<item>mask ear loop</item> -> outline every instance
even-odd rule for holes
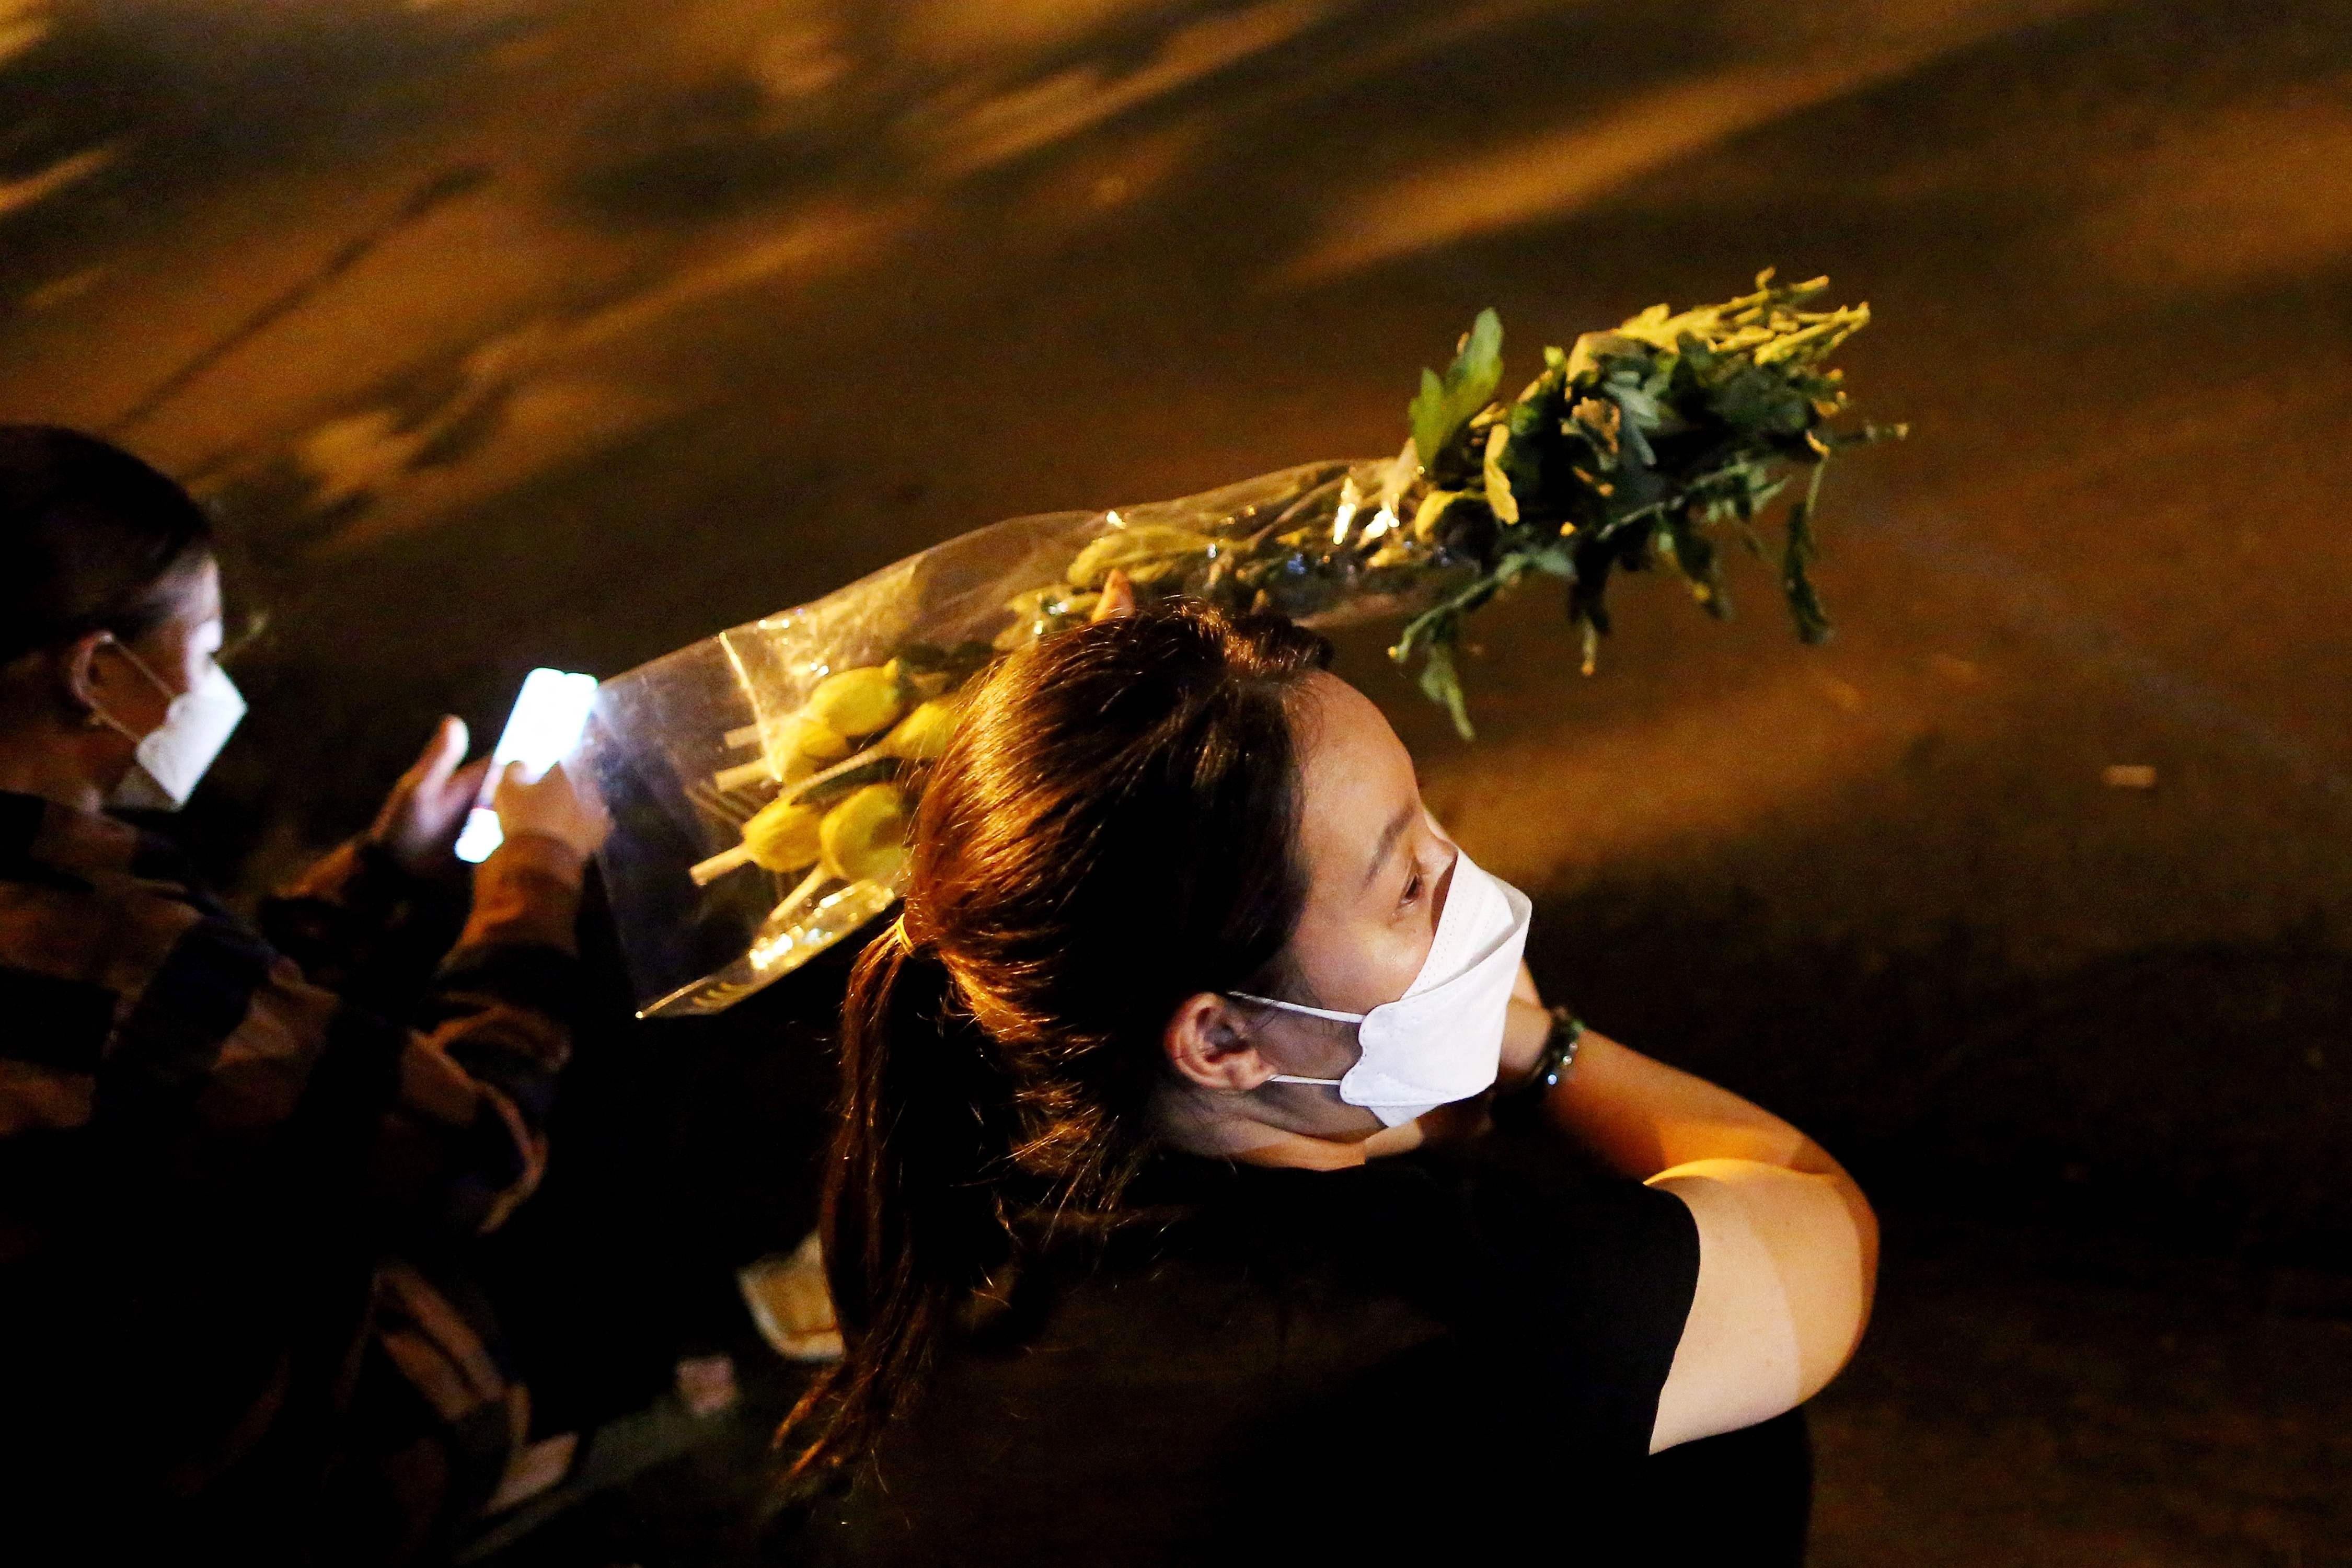
[[[1226,994],[1235,998],[1329,1021],[1361,1024],[1369,1015],[1332,1011],[1244,993],[1234,992]]]
[[[118,637],[110,632],[105,634],[104,646],[111,647],[120,654],[170,701],[185,693],[176,691],[163,680]]]
[[[170,702],[182,696],[161,679],[111,631],[101,632],[100,647],[112,649],[121,655]],[[92,700],[84,721],[89,728],[110,728],[136,745],[145,738],[135,733],[107,711],[102,705]]]
[[[1235,998],[1329,1021],[1361,1024],[1367,1016],[1323,1009],[1244,993],[1234,992],[1227,994]],[[1336,1088],[1344,1080],[1339,1078],[1319,1078],[1277,1073],[1269,1079],[1268,1082]]]

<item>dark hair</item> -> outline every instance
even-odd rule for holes
[[[856,963],[844,1010],[842,1118],[827,1179],[824,1249],[847,1356],[794,1420],[824,1405],[829,1417],[794,1472],[857,1457],[919,1382],[944,1333],[975,1307],[1003,1300],[1023,1250],[1058,1226],[1100,1225],[1148,1152],[1147,1107],[1166,1069],[1160,1038],[1176,1005],[1192,993],[1266,986],[1298,921],[1306,886],[1294,850],[1301,801],[1289,699],[1330,657],[1324,639],[1273,616],[1229,617],[1201,604],[1181,603],[1048,636],[984,676],[950,750],[937,763],[915,819],[904,913]]]
[[[0,665],[103,628],[129,640],[168,617],[170,607],[157,590],[177,565],[213,546],[213,529],[207,515],[179,485],[131,454],[96,437],[55,426],[0,425]]]

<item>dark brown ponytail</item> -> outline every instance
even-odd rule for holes
[[[1286,622],[1184,604],[1057,634],[1007,659],[982,680],[950,751],[936,766],[915,825],[905,914],[865,952],[854,972],[844,1013],[843,1115],[828,1180],[824,1226],[828,1271],[847,1347],[845,1362],[794,1418],[826,1411],[798,1469],[858,1457],[918,1387],[942,1339],[974,1306],[1000,1294],[1023,1249],[1055,1226],[1106,1220],[1149,1149],[1148,1106],[1165,1068],[1159,1037],[1178,1002],[1201,990],[1264,988],[1297,923],[1305,888],[1293,849],[1299,811],[1294,698],[1301,680],[1328,662],[1328,644]]]

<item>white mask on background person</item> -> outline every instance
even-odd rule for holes
[[[1447,895],[1429,954],[1403,996],[1359,1016],[1238,993],[1236,997],[1308,1016],[1357,1025],[1361,1054],[1352,1068],[1339,1079],[1277,1074],[1269,1081],[1336,1087],[1343,1102],[1373,1110],[1385,1125],[1395,1127],[1437,1107],[1475,1096],[1492,1085],[1497,1077],[1508,1006],[1531,921],[1532,905],[1522,892],[1486,872],[1458,849]]]
[[[176,692],[123,644],[112,638],[108,644],[170,700],[163,723],[141,737],[100,707],[94,710],[102,721],[136,742],[135,763],[113,793],[110,804],[125,808],[176,811],[182,807],[248,710],[245,700],[227,673],[215,661],[190,691]]]

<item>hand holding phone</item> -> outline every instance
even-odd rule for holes
[[[413,876],[430,879],[446,869],[468,810],[485,786],[488,765],[487,757],[461,766],[467,746],[467,726],[457,716],[445,716],[415,763],[395,783],[365,837]]]
[[[584,730],[597,687],[594,677],[542,668],[531,671],[526,678],[490,758],[488,777],[455,847],[458,858],[476,864],[484,859],[503,841],[503,831],[489,797],[510,763],[520,763],[527,779],[535,782],[575,749]]]
[[[560,763],[533,780],[522,763],[513,762],[493,783],[492,808],[506,837],[535,836],[552,839],[569,847],[583,860],[601,848],[611,822],[594,789],[570,776],[568,766]]]

